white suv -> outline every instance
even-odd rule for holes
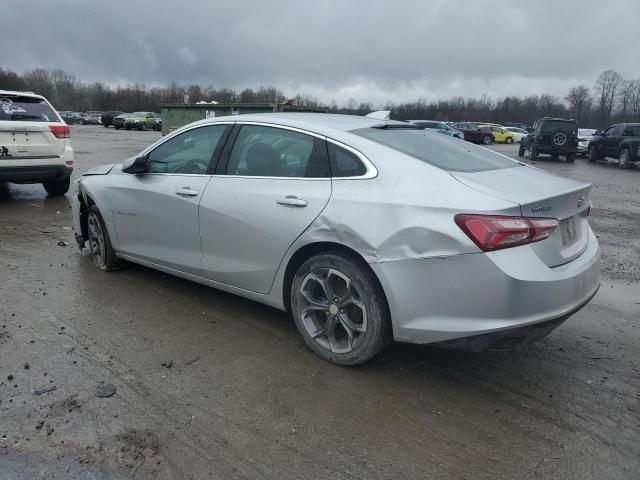
[[[66,194],[70,184],[70,176],[72,172],[74,152],[70,144],[70,129],[47,100],[43,97],[30,92],[21,92],[0,90],[0,182],[24,183],[42,183],[48,194],[53,196]]]

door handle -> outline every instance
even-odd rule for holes
[[[304,208],[308,205],[308,201],[298,198],[294,195],[288,195],[285,197],[277,201],[277,204],[290,207]]]
[[[190,188],[191,187],[183,187],[178,189],[174,192],[178,195],[183,196],[197,196],[199,192]]]

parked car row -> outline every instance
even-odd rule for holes
[[[425,128],[432,129],[440,133],[466,140],[470,142],[488,145],[494,143],[504,143],[509,144],[518,142],[529,132],[519,126],[505,126],[493,123],[471,122],[447,122],[431,120],[408,120],[408,122]]]
[[[161,131],[162,121],[160,115],[153,112],[140,112],[128,113],[120,111],[109,111],[99,112],[95,111],[83,112],[61,111],[59,113],[61,118],[68,124],[97,125],[102,125],[105,127],[113,126],[117,129],[124,129],[129,130],[133,129],[142,130],[150,129],[158,131]]]

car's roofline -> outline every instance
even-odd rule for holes
[[[4,90],[0,90],[0,95],[19,96],[27,96],[41,99],[45,100],[45,97],[29,91],[18,91]]]
[[[201,124],[211,124],[221,122],[232,122],[236,123],[251,122],[259,122],[298,128],[326,136],[331,136],[338,133],[343,133],[362,128],[373,127],[378,127],[386,125],[407,125],[407,122],[391,120],[381,120],[368,118],[360,116],[322,113],[292,112],[276,112],[274,113],[265,113],[234,115],[204,119],[194,123]]]

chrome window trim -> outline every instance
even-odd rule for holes
[[[211,126],[222,125],[232,125],[236,123],[232,121],[224,121],[222,122],[211,122],[194,125],[188,128],[180,129],[175,130],[169,134],[158,143],[154,143],[146,148],[140,152],[140,155],[147,155],[157,148],[178,135],[182,134],[195,129],[200,128]]]
[[[312,136],[332,143],[347,150],[357,156],[365,167],[366,173],[360,176],[346,177],[285,177],[263,176],[247,176],[223,174],[216,174],[215,177],[233,177],[237,178],[295,180],[313,180],[315,181],[328,179],[333,180],[355,180],[375,178],[379,174],[376,168],[366,156],[356,149],[341,142],[317,133],[295,127],[266,122],[246,121],[238,120],[235,124],[242,125],[252,125],[261,126],[284,129]]]

